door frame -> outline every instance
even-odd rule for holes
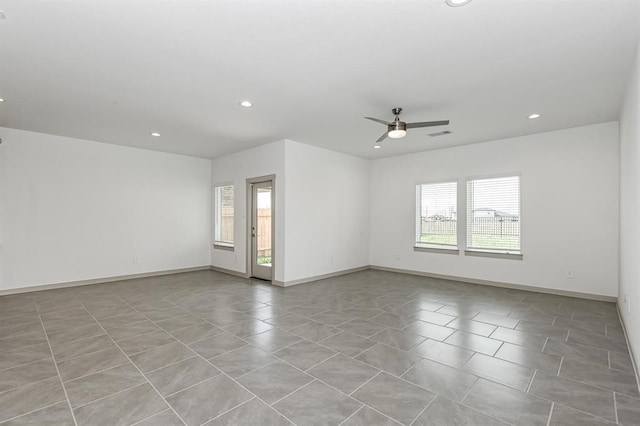
[[[272,253],[271,282],[273,283],[275,279],[276,251],[276,235],[275,231],[276,215],[275,203],[276,199],[276,175],[273,174],[251,178],[247,178],[246,181],[247,212],[246,217],[246,244],[247,248],[246,265],[246,278],[252,278],[253,256],[252,232],[253,206],[253,184],[267,182],[271,182],[272,186],[271,201],[271,239]]]

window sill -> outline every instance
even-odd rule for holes
[[[434,246],[414,246],[414,251],[421,252],[448,254],[458,255],[460,251],[458,248],[454,247],[449,248]]]
[[[505,259],[516,260],[523,260],[523,254],[521,253],[501,251],[481,250],[466,249],[463,253],[467,256],[485,257]]]
[[[225,245],[217,243],[216,242],[213,246],[214,249],[230,251],[234,251],[234,246],[232,245]]]

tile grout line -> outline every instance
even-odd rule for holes
[[[450,400],[465,407],[483,414],[496,420],[512,425],[513,424],[503,419],[497,417],[491,413],[480,410],[482,409],[475,408],[464,402],[464,401],[469,395],[476,386],[480,380],[477,380],[471,387],[467,392],[462,400],[458,401]],[[449,400],[450,399],[438,394],[441,397]],[[485,380],[487,379],[482,379]],[[495,383],[497,382],[492,382]]]
[[[338,424],[338,426],[340,426],[342,425],[361,411],[367,406],[363,405],[360,408],[353,413]]]
[[[194,387],[199,385],[216,377],[220,375],[223,372],[220,370],[217,371],[221,372],[213,376],[208,377],[190,385],[184,388],[166,395],[162,397],[166,399],[176,394]],[[196,357],[192,357],[191,359],[195,358]]]
[[[280,360],[284,363],[306,375],[310,376],[313,380],[306,384],[290,392],[271,404],[266,404],[271,407],[291,395],[316,381],[325,385],[336,391],[361,404],[369,408],[394,421],[395,420],[371,406],[363,402],[352,397],[351,395],[379,375],[384,372],[376,367],[371,366],[373,368],[379,370],[375,375],[359,386],[355,390],[348,394],[328,383],[299,368],[285,360]],[[338,355],[347,356],[339,352],[330,357],[332,358]],[[396,378],[416,386],[416,385],[398,377]],[[358,360],[354,361],[360,362],[370,367],[370,365]],[[326,360],[316,364],[318,365],[326,361]],[[264,367],[259,368],[252,371],[252,372],[257,370]]]
[[[187,424],[177,412],[173,408],[163,397],[156,387],[149,380],[146,376],[131,359],[122,349],[115,340],[111,337],[103,326],[93,316],[89,311],[89,313],[92,317],[109,337],[116,346],[120,351],[129,361],[133,366],[142,376],[160,397],[169,407],[176,415],[185,425]],[[123,302],[127,302],[123,300]],[[80,302],[83,306],[82,302]]]
[[[324,384],[325,383],[316,378],[312,376],[311,375],[312,378],[309,382],[297,388],[281,397],[270,404],[267,403],[256,395],[259,399],[272,408],[275,405],[293,394],[305,388],[310,385],[314,382],[317,381]]]
[[[86,406],[95,402],[100,401],[119,394],[132,389],[136,387],[141,386],[145,384],[146,383],[142,382],[125,388],[111,394],[107,395],[77,406],[73,409],[78,409],[82,407]]]
[[[476,377],[476,380],[469,388],[466,392],[464,396],[460,399],[460,404],[463,404],[464,401],[469,395],[475,387],[480,380],[480,378],[476,376],[474,374],[474,377]]]
[[[312,378],[313,380],[299,388],[291,392],[277,401],[270,405],[273,405],[286,397],[308,385],[314,381],[317,381],[329,387],[350,398],[361,403],[360,401],[356,400],[350,396],[352,394],[348,394],[334,386],[311,374],[301,369],[285,360],[280,360],[296,370]],[[365,382],[371,381],[375,376],[379,375],[383,371],[376,367],[370,366],[369,364],[363,363],[379,371],[370,379]],[[335,353],[331,358],[332,358],[338,355],[344,355],[339,353]],[[365,383],[364,383],[356,389],[356,390],[363,386]],[[326,361],[326,360],[317,364],[316,366]],[[358,360],[354,360],[358,362],[363,362]],[[352,393],[356,391],[350,392]]]
[[[544,353],[544,349],[545,349],[548,342],[550,338],[550,336],[547,336],[543,345],[540,351],[542,353]]]
[[[271,366],[277,362],[281,362],[283,361],[278,358],[273,361],[268,363],[268,364],[261,366],[247,372],[243,373],[239,376],[234,379],[238,380],[258,370]],[[220,355],[218,356],[226,355],[227,353],[235,351],[235,350],[244,348],[244,345],[243,347],[235,349],[232,350],[227,352]],[[210,359],[214,359],[218,357],[214,357]]]
[[[385,414],[379,410],[363,402],[353,399],[363,405],[362,406],[361,409],[366,407],[367,408],[389,419],[395,423],[400,424],[402,424],[397,420]],[[356,414],[356,413],[361,410],[359,409],[351,416],[349,418]],[[346,419],[340,424],[343,424],[348,419]]]
[[[553,413],[555,406],[555,402],[553,401],[552,400],[550,410],[548,415],[548,419],[547,420],[546,425],[549,426],[552,418]]]
[[[55,346],[57,346],[69,344],[77,342],[84,339],[84,338],[80,339],[66,340],[60,341],[55,343]],[[85,337],[88,338],[86,339],[93,338],[103,335],[101,334],[96,334],[94,335]],[[76,328],[81,328],[85,326],[80,326],[82,327],[73,327]]]
[[[349,333],[365,339],[370,340],[369,338],[360,335],[356,333],[352,333],[345,330],[344,329],[341,333],[328,337],[317,342],[312,342],[324,348],[332,351],[355,359],[358,355],[359,356],[370,349],[378,343],[372,340],[371,341],[375,343],[370,347],[363,350],[352,356],[346,354],[338,350],[325,345],[325,344],[321,343],[342,333]]]
[[[133,426],[138,425],[154,417],[163,413],[172,411],[171,408],[168,408],[164,410],[147,417],[129,425],[127,426]]]
[[[464,367],[480,352],[473,351],[472,350],[473,354],[456,370],[463,371]],[[479,353],[481,354],[479,355],[487,355]],[[496,356],[492,356],[493,359]],[[497,358],[495,359],[499,359],[501,358]],[[442,364],[445,365],[447,364]],[[452,367],[451,365],[450,367]],[[453,368],[455,368],[454,366]]]
[[[130,353],[126,352],[125,352],[123,348],[122,351],[126,353],[129,356],[134,356],[155,349],[177,343],[182,343],[185,347],[186,345],[178,340],[174,337],[172,336],[164,330],[157,330],[163,332],[173,339],[173,341],[166,343],[165,343],[139,351]],[[135,336],[131,338],[139,337],[141,336]],[[150,334],[152,333],[147,333]],[[122,339],[125,340],[127,339]]]
[[[336,353],[321,361],[314,364],[308,368],[304,370],[300,368],[296,367],[298,370],[306,374],[311,374],[308,371],[333,358],[334,358],[339,355],[344,355],[338,352],[336,352]],[[281,358],[276,355],[272,355],[274,356],[279,360],[293,366],[291,363]],[[316,376],[311,376],[314,377]]]
[[[0,421],[0,425],[4,424],[11,421],[28,415],[36,412],[42,410],[52,407],[56,405],[65,402],[61,400],[52,404],[46,405],[46,406],[35,409],[22,414],[17,415],[7,419]]]
[[[220,330],[220,332],[212,335],[208,335],[208,336],[201,338],[196,339],[198,340],[191,341],[188,343],[186,343],[170,333],[169,334],[176,339],[186,346],[203,341],[204,340],[218,336],[226,332],[222,329],[212,324],[207,321],[206,323],[219,330]],[[194,327],[196,326],[191,326]],[[189,328],[191,327],[186,327]]]
[[[40,362],[42,362],[46,360],[46,358],[42,358],[44,359],[40,359],[21,364],[3,369],[0,369],[0,373],[4,372],[7,370],[24,367]],[[27,385],[23,385],[3,391],[0,391],[0,394],[7,392],[11,390],[25,386]],[[35,383],[51,378],[50,376],[49,378],[36,381]]]
[[[149,374],[154,373],[166,367],[174,366],[182,362],[184,362],[190,360],[197,357],[197,354],[195,354],[195,351],[191,351],[194,352],[194,355],[188,358],[182,359],[181,360],[172,362],[157,368],[145,372],[145,374]],[[156,349],[154,348],[153,348],[149,350]],[[187,347],[187,348],[191,350],[191,349]]]
[[[558,376],[559,377],[562,366],[564,360],[564,356],[561,356],[561,359],[559,364],[558,369],[556,376]]]
[[[135,338],[149,334],[150,334],[159,330],[161,329],[155,329],[157,330],[153,330],[144,332],[130,336],[118,339],[117,340],[112,337],[113,340],[117,342],[119,341],[126,340],[131,338]],[[115,328],[119,328],[121,327],[117,327]]]
[[[414,424],[433,403],[438,397],[440,395],[436,393],[434,393],[435,396],[431,399],[427,405],[421,410],[420,411],[410,424],[410,425]]]
[[[262,347],[257,344],[250,342],[247,343],[258,348],[274,356],[273,354],[281,350],[287,349],[288,348],[307,339],[301,336],[296,335],[292,333],[290,333],[284,330],[278,329],[278,331],[283,331],[287,333],[291,334],[296,337],[298,337],[301,339],[280,348],[272,351],[271,351]],[[272,331],[273,329],[251,336],[251,337],[255,336]],[[278,328],[276,327],[274,326],[274,328]]]
[[[41,325],[50,351],[59,380],[61,385],[73,420],[75,425],[77,426],[78,424],[67,392],[66,387],[60,373],[52,348],[51,343],[48,336],[40,313],[36,303],[36,311],[40,320]]]
[[[186,345],[182,344],[186,347],[193,352],[204,361],[217,370],[220,371],[220,374],[226,377],[244,389],[254,397],[258,399],[267,406],[292,423],[294,423],[282,413],[276,410],[269,404],[253,392],[244,386],[228,374],[214,365],[211,361],[205,358],[201,355],[194,351]],[[205,421],[205,423],[217,418],[226,413],[240,406],[254,398],[248,400],[236,405],[232,407],[228,410],[213,417]],[[160,393],[156,388],[156,391],[170,408],[178,417],[183,423],[188,424],[187,422],[182,419],[171,405]],[[139,311],[133,306],[128,304],[127,302],[123,300],[129,306],[137,312],[143,314]],[[218,375],[205,380],[199,383],[204,383],[205,381],[210,380],[218,376]],[[249,345],[251,344],[242,338],[238,338]],[[149,319],[153,324],[157,326],[156,322],[150,319]],[[150,383],[150,382],[143,373],[144,378]],[[232,333],[226,332],[236,337],[238,337]],[[173,393],[176,394],[183,390]],[[231,352],[230,350],[226,352]],[[313,380],[309,382],[310,384]],[[258,369],[252,370],[254,371]]]
[[[204,421],[200,426],[204,426],[214,420],[221,417],[230,412],[254,400],[258,400],[265,404],[275,412],[280,415],[287,420],[294,424],[292,421],[278,411],[269,406],[266,402],[261,399],[256,395],[248,400],[234,406],[224,411],[212,418]]]
[[[186,290],[181,292],[180,293],[186,296],[187,294],[188,296],[188,292]],[[611,359],[610,352],[608,355],[609,361],[608,361],[610,365]],[[367,300],[363,298],[364,302],[361,302],[365,304],[367,303]],[[569,336],[567,331],[567,336],[564,338],[568,340]],[[312,342],[318,344],[321,346],[323,346],[324,345],[317,343],[319,342]],[[545,345],[547,344],[548,338],[545,341]],[[556,321],[556,317],[554,317],[554,322]],[[334,349],[328,348],[329,349],[333,351],[334,351]],[[171,290],[174,292],[171,294],[175,294],[175,291]],[[172,289],[176,286],[172,286],[171,289]],[[164,287],[169,288],[169,286],[166,286]],[[559,368],[558,373],[560,372],[560,369]],[[532,381],[534,378],[536,377],[532,377]],[[366,352],[366,350],[365,350],[362,352]],[[259,318],[256,320],[260,320]],[[332,357],[336,355],[334,353],[334,355]],[[467,394],[468,395],[470,392],[467,393]],[[286,364],[286,361],[282,361],[285,362]],[[174,338],[176,337],[174,336],[173,336]],[[167,410],[166,410],[164,411],[169,411]],[[543,348],[544,350],[544,345]],[[615,392],[614,395],[615,397]],[[209,294],[208,292],[207,294]],[[313,368],[312,366],[311,368]],[[606,331],[605,332],[606,334]],[[535,376],[535,373],[534,374]],[[531,383],[530,384],[531,386]],[[466,399],[466,396],[465,397]],[[259,401],[259,398],[258,399]],[[366,404],[365,405],[366,407]]]
[[[109,348],[100,349],[95,351],[86,353],[63,359],[57,362],[63,363],[87,356],[91,356],[97,354],[97,353],[106,351],[114,349],[113,347],[109,347]],[[87,374],[83,374],[85,375],[79,376],[82,377],[89,375]],[[116,367],[114,366],[112,367],[108,367],[111,368]],[[103,370],[98,370],[101,371],[105,371]],[[89,373],[89,374],[93,374],[94,373]],[[74,380],[76,379],[71,379]]]
[[[123,362],[123,363],[112,366],[99,370],[85,374],[81,375],[82,376],[75,377],[72,379],[66,380],[65,383],[68,383],[77,380],[82,379],[94,374],[99,374],[114,368],[120,367],[127,364],[127,362]],[[115,349],[117,348],[113,348],[111,349]]]
[[[20,389],[24,387],[38,384],[54,378],[56,377],[55,373],[53,376],[49,377],[29,383],[12,388],[5,391],[0,392],[0,396],[1,396],[6,393],[14,391]],[[37,361],[35,362],[40,362],[45,360],[39,360],[41,361]]]
[[[383,372],[384,371],[380,370],[369,379],[364,382],[350,393],[345,395],[350,397],[367,384],[377,377],[383,373]]]
[[[537,369],[534,369],[534,371],[526,389],[525,392],[526,393],[528,394],[534,381],[536,375],[538,371]]]

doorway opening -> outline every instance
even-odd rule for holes
[[[274,208],[275,194],[275,176],[247,179],[248,211],[248,243],[249,253],[247,257],[249,264],[248,270],[250,277],[270,281],[274,280],[274,262],[275,254],[274,250],[275,222]]]

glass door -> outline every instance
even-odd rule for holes
[[[272,267],[273,241],[272,237],[273,225],[272,205],[273,199],[273,181],[252,183],[252,220],[251,229],[252,251],[252,265],[251,276],[270,281],[272,280]]]

